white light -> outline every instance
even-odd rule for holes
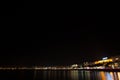
[[[105,58],[101,58],[104,60],[108,59],[108,57],[103,57]]]

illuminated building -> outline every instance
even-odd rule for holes
[[[78,64],[74,64],[70,67],[73,68],[75,68],[73,69],[78,68]]]

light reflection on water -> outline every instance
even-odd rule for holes
[[[65,70],[67,71],[38,71],[36,75],[36,79],[35,80],[37,79],[42,80],[120,80],[120,72],[111,72],[97,71],[85,71],[73,70],[69,71]],[[42,72],[43,75],[41,75]]]
[[[118,79],[120,80],[120,72],[118,72],[117,75],[118,75]]]
[[[78,75],[78,70],[72,70],[74,71],[70,71],[71,77],[72,80],[79,80]]]
[[[107,72],[101,71],[100,73],[99,71],[101,79],[99,80],[120,80],[120,72]]]
[[[97,71],[93,71],[77,70],[37,70],[33,71],[35,70],[32,70],[28,71],[0,71],[0,80],[120,80],[120,72],[113,72]]]

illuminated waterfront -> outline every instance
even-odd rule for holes
[[[81,64],[73,64],[66,66],[36,66],[27,67],[23,66],[1,66],[0,69],[0,80],[12,79],[13,80],[120,80],[120,66],[119,61],[120,63],[120,59],[119,57],[109,58],[105,57],[101,60],[93,61],[92,63],[90,62],[84,62]]]
[[[101,59],[103,60],[99,60],[91,62],[84,62],[80,64],[73,64],[66,66],[35,66],[29,67],[21,66],[23,67],[17,66],[13,66],[9,67],[3,66],[5,67],[0,66],[0,70],[109,70],[107,71],[111,70],[109,71],[113,70],[117,70],[120,71],[120,56],[116,56],[111,58],[105,57]]]

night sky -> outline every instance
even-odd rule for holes
[[[0,55],[1,53],[0,60],[0,65],[33,65],[67,65],[75,63],[79,64],[86,61],[91,61],[98,60],[104,57],[109,56],[119,55],[120,51],[120,49],[119,44],[120,46],[119,30],[115,28],[116,24],[113,19],[114,18],[100,16],[98,17],[94,15],[72,15],[64,14],[57,12],[55,12],[47,14],[47,12],[40,14],[34,11],[33,13],[30,9],[18,8],[16,8],[16,15],[7,17],[9,16],[3,18],[4,26],[13,26],[11,27],[4,27],[4,29],[2,29],[1,36],[2,42],[1,40]]]

